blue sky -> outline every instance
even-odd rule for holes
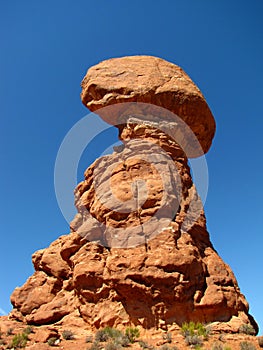
[[[12,0],[0,3],[0,51],[1,167],[1,196],[0,313],[11,310],[9,296],[16,286],[22,285],[32,273],[31,255],[36,250],[46,247],[60,235],[69,232],[68,224],[64,219],[57,204],[54,188],[54,166],[58,149],[68,130],[88,112],[80,102],[80,82],[90,66],[111,57],[139,54],[155,55],[180,65],[197,84],[205,96],[217,122],[217,130],[213,145],[207,156],[209,172],[209,190],[205,208],[211,240],[222,258],[231,266],[250,305],[251,312],[263,330],[263,284],[262,191],[263,72],[262,65],[263,43],[263,2],[259,0],[250,1],[206,0],[169,0],[97,1],[79,0],[75,2],[67,0],[25,1]],[[96,151],[93,155],[87,155],[86,167],[96,155]],[[112,132],[108,136],[110,142],[117,136]]]

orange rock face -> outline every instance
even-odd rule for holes
[[[181,184],[181,197],[177,193],[176,186],[171,187],[172,198],[166,204],[164,213],[171,215],[170,208],[174,210],[173,219],[160,230],[151,223],[146,232],[141,228],[160,208],[165,185],[160,174],[155,171],[152,165],[139,158],[121,162],[125,157],[121,154],[129,151],[124,148],[110,156],[99,159],[86,170],[84,181],[77,186],[75,196],[78,213],[71,224],[72,233],[61,237],[48,248],[35,253],[32,258],[36,271],[23,287],[16,289],[11,298],[14,308],[13,317],[37,325],[74,323],[77,318],[88,328],[94,329],[106,326],[117,326],[138,325],[144,328],[168,329],[174,323],[181,325],[185,321],[215,322],[216,329],[227,327],[232,331],[238,331],[239,326],[244,323],[251,323],[256,329],[256,324],[248,312],[248,305],[230,268],[222,260],[213,248],[206,227],[206,222],[202,206],[191,179],[190,172],[185,155],[176,143],[169,142],[169,138],[158,130],[147,128],[147,135],[137,134],[139,142],[134,145],[140,148],[140,141],[146,139],[154,145],[167,145],[166,150],[176,166],[177,174],[165,173]],[[107,181],[111,178],[111,190],[115,197],[123,203],[132,197],[131,185],[140,177],[145,180],[148,189],[147,198],[140,210],[135,210],[122,214],[108,208],[99,197],[104,193],[106,200],[110,195]],[[134,136],[138,130],[133,124],[124,126],[121,137]],[[190,207],[198,208],[199,215],[189,224],[190,220],[187,216]],[[116,241],[115,232],[108,228],[120,229],[121,233]],[[95,184],[95,168],[100,182]],[[156,229],[158,234],[149,235]],[[111,202],[112,207],[119,206]]]
[[[75,202],[78,213],[71,223],[71,233],[59,238],[46,249],[36,252],[33,256],[35,272],[22,287],[16,288],[11,297],[14,308],[9,317],[34,325],[73,325],[93,330],[106,326],[123,327],[133,325],[146,329],[164,329],[190,321],[209,323],[216,330],[236,332],[243,323],[251,324],[257,332],[257,324],[249,314],[248,305],[229,266],[224,263],[213,248],[206,227],[206,221],[201,201],[193,184],[186,154],[174,138],[156,125],[148,114],[148,120],[138,118],[138,112],[126,116],[125,122],[118,126],[123,145],[116,147],[113,154],[96,160],[85,172],[84,179],[75,190]],[[145,56],[110,60],[90,69],[83,83],[82,100],[93,110],[107,104],[134,98],[153,103],[159,103],[184,117],[198,137],[205,150],[209,149],[215,128],[213,119],[200,92],[180,68],[162,60]]]
[[[199,141],[204,153],[207,152],[211,144],[215,131],[215,122],[211,112],[202,94],[198,88],[181,68],[160,58],[148,56],[127,56],[129,57],[115,58],[104,61],[90,68],[82,82],[82,92],[81,97],[83,102],[91,111],[95,111],[107,122],[114,125],[117,125],[123,122],[123,115],[128,115],[130,111],[125,110],[125,104],[122,108],[118,107],[117,113],[100,113],[99,109],[111,105],[118,104],[122,102],[143,102],[149,105],[154,105],[162,107],[179,116],[192,130]],[[167,116],[162,115],[161,118],[167,121]],[[192,157],[200,156],[200,154],[191,154]]]

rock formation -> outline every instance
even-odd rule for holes
[[[159,58],[143,56],[136,56],[108,60],[90,68],[82,83],[82,101],[91,111],[95,111],[105,120],[118,128],[123,146],[116,147],[113,154],[96,160],[85,172],[84,179],[75,189],[75,201],[78,212],[71,224],[71,233],[57,239],[49,247],[33,254],[34,273],[21,288],[16,288],[11,297],[14,308],[9,317],[34,325],[69,324],[95,329],[108,325],[113,326],[137,325],[146,328],[168,329],[173,324],[180,325],[186,321],[212,322],[214,328],[237,332],[240,325],[244,323],[251,324],[257,331],[257,325],[248,312],[248,305],[229,266],[224,263],[211,244],[206,227],[206,221],[201,201],[193,184],[187,157],[196,157],[209,150],[215,130],[215,122],[202,94],[182,69]]]

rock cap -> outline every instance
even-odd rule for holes
[[[159,58],[151,56],[126,56],[128,57],[114,58],[103,61],[89,69],[81,84],[82,88],[81,98],[84,105],[101,116],[106,122],[113,125],[117,125],[121,123],[124,114],[131,115],[131,110],[124,111],[123,106],[116,108],[115,113],[106,113],[100,114],[99,109],[109,106],[125,102],[141,102],[161,107],[177,115],[191,128],[198,140],[204,153],[208,151],[211,145],[216,126],[215,121],[203,95],[187,74],[178,66]],[[193,158],[202,154],[197,153],[192,155]],[[160,116],[166,121],[166,115]]]

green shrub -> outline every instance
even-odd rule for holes
[[[74,339],[74,335],[72,331],[68,330],[64,330],[62,333],[63,340],[64,339],[66,340],[70,340]]]
[[[207,327],[206,327],[201,323],[195,323],[191,321],[192,322],[187,323],[183,323],[182,328],[182,333],[185,338],[188,337],[192,337],[196,335],[203,338],[205,340],[207,340],[210,333],[210,329]]]
[[[134,343],[137,337],[138,338],[140,335],[140,333],[138,328],[128,327],[127,329],[126,327],[125,335],[127,336],[131,343]]]
[[[249,324],[242,324],[239,328],[239,333],[243,333],[249,335],[254,335],[252,336],[256,335],[256,332],[254,328]]]
[[[256,350],[256,348],[253,343],[245,341],[244,341],[240,343],[240,349],[243,350]]]
[[[13,338],[11,344],[11,348],[16,348],[14,349],[20,348],[24,348],[26,346],[28,339],[28,335],[25,333],[19,333],[21,334],[16,334]]]
[[[109,339],[111,338],[114,339],[118,338],[122,336],[122,332],[118,330],[111,327],[104,327],[106,328],[97,331],[95,336],[95,340],[99,342],[105,342]]]

